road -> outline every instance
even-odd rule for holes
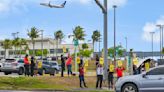
[[[0,72],[0,76],[5,76],[14,77],[18,77],[20,76],[16,73],[13,73],[8,75],[4,75],[4,73],[2,72]],[[1,91],[0,90],[0,92],[1,92]]]

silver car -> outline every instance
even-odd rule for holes
[[[6,75],[13,73],[18,73],[19,75],[23,75],[24,73],[24,61],[25,60],[21,59],[16,60],[18,59],[6,59],[4,63],[3,61],[3,67],[2,65],[1,71],[4,72],[5,76]]]
[[[164,65],[162,65],[151,69],[147,72],[145,72],[141,74],[137,75],[127,76],[121,78],[116,82],[115,87],[116,92],[164,92]]]

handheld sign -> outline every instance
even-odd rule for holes
[[[104,61],[102,57],[101,56],[99,64],[100,63],[102,66],[104,63]]]
[[[78,58],[76,60],[79,65],[80,63],[80,57],[76,57]]]
[[[109,66],[109,72],[114,72],[114,66],[115,65],[111,64]]]

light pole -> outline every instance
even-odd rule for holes
[[[96,4],[101,8],[104,15],[104,53],[103,51],[104,55],[104,79],[106,80],[107,79],[107,75],[108,63],[108,47],[107,49],[108,45],[108,38],[107,40],[108,36],[107,33],[108,35],[108,9],[107,11],[108,7],[107,9],[108,6],[107,1],[109,0],[104,0],[104,5],[101,4],[99,0],[95,0]]]
[[[115,5],[113,6],[114,10],[114,64],[116,67],[116,10],[117,6]]]
[[[38,31],[42,33],[40,34],[41,36],[41,48],[42,54],[41,58],[43,61],[43,51],[44,53],[43,48],[43,31],[45,30],[42,30]]]
[[[128,53],[127,48],[127,44],[128,46],[127,41],[127,37],[125,37],[126,45],[126,57],[127,55],[127,51]]]
[[[155,32],[150,32],[150,33],[152,37],[152,60],[154,56],[153,47],[153,36]]]
[[[160,24],[155,26],[159,27],[160,31],[160,61],[163,57],[162,54],[163,42],[163,31],[164,25],[162,25]]]

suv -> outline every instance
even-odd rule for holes
[[[13,59],[6,59],[4,63],[3,61],[3,64],[1,65],[3,65],[1,69],[2,73],[3,71],[5,75],[7,75],[13,73],[18,73],[19,75],[23,75],[24,73],[24,60],[22,59],[17,59],[19,60]]]
[[[116,83],[115,88],[116,88],[116,92],[164,92],[164,65],[162,65],[151,69],[147,72],[144,72],[143,74],[128,76],[120,78]]]
[[[60,69],[59,71],[59,66],[57,62],[55,61],[50,61],[44,60],[42,63],[42,67],[43,68],[39,69],[38,73],[41,75],[46,74],[54,75],[58,73],[59,73]]]

